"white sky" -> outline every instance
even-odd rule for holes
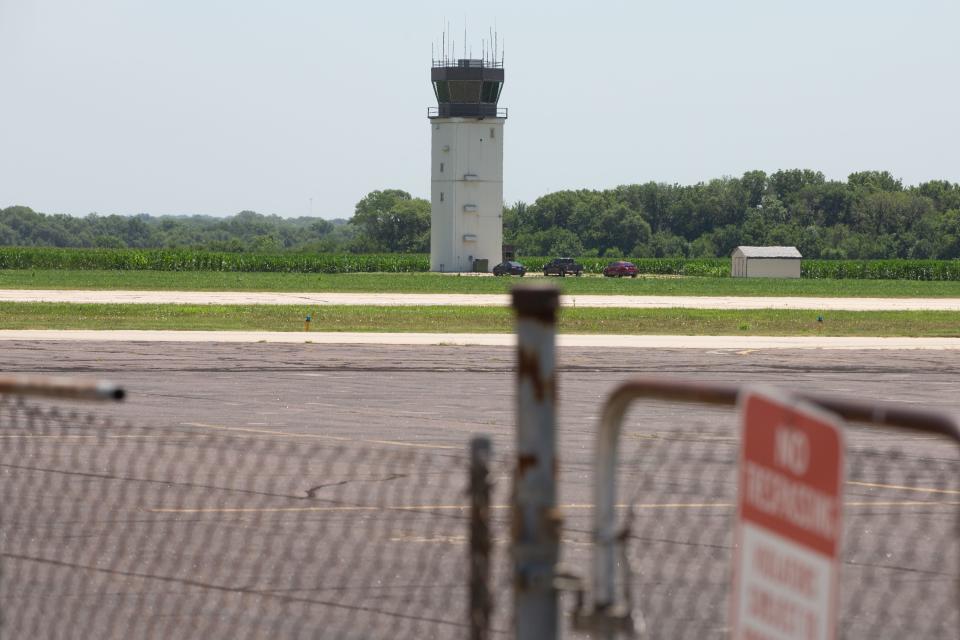
[[[429,128],[425,109],[435,103],[429,82],[430,50],[448,19],[459,50],[466,20],[475,56],[494,21],[506,48],[506,82],[500,103],[511,110],[505,133],[505,201],[528,200],[558,189],[601,188],[650,180],[689,183],[753,169],[812,168],[839,180],[856,170],[887,169],[909,184],[936,178],[960,181],[960,8],[958,0],[698,1],[461,2],[270,0],[0,0],[0,207],[19,203],[47,213],[233,214],[244,209],[289,216],[313,215],[349,218],[357,201],[372,189],[400,188],[422,197],[429,195]]]

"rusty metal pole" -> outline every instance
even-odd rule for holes
[[[119,401],[124,399],[125,395],[124,389],[110,382],[60,376],[14,375],[0,376],[0,394],[7,394],[15,396],[24,396],[97,401]]]
[[[485,640],[489,639],[493,604],[490,586],[492,540],[490,522],[490,508],[492,483],[490,475],[490,462],[492,454],[492,445],[490,439],[485,437],[474,437],[470,444],[470,504],[469,565],[470,569],[469,592],[470,640]]]
[[[517,458],[512,497],[512,550],[514,566],[514,623],[516,640],[553,640],[559,636],[558,595],[554,585],[555,571],[559,556],[561,521],[557,508],[556,482],[557,472],[555,433],[556,389],[555,360],[555,334],[556,314],[559,304],[559,291],[555,288],[516,288],[513,292],[513,305],[517,318]]]

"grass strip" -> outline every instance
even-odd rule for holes
[[[303,331],[305,315],[312,315],[311,330],[321,331],[510,333],[514,330],[514,319],[511,309],[492,307],[395,307],[363,306],[297,307],[285,306],[23,303],[0,303],[0,329],[91,329]],[[812,310],[732,310],[564,308],[559,315],[559,331],[563,333],[598,334],[673,335],[855,336],[894,337],[960,337],[960,313],[944,311],[836,312],[822,313]]]
[[[71,270],[1,270],[0,289],[169,290],[212,291],[253,291],[427,293],[505,293],[522,280],[518,278],[448,275],[428,273],[370,273],[336,274],[126,271]],[[642,276],[636,279],[612,279],[599,276],[585,276],[580,278],[550,278],[566,294],[732,296],[894,297],[960,297],[960,282],[889,280],[832,280],[719,278],[682,276]]]

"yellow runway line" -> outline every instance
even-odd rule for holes
[[[273,507],[253,508],[237,507],[191,508],[148,508],[144,511],[155,513],[239,513],[300,512],[354,512],[448,510],[464,510],[469,509],[469,505],[401,505],[399,506],[373,506],[285,507]],[[730,503],[653,503],[633,505],[635,509],[694,508],[730,508],[736,505]],[[594,505],[588,504],[569,504],[558,507],[567,510],[579,510],[592,509]],[[490,505],[490,510],[504,510],[511,509],[511,505]],[[617,504],[616,508],[623,509],[628,508],[628,504]]]
[[[453,510],[468,510],[470,505],[402,505],[400,506],[346,506],[338,507],[334,506],[324,507],[274,507],[252,508],[237,507],[209,508],[149,508],[144,510],[154,513],[250,513],[289,512],[353,512],[398,511]],[[634,508],[701,508],[718,507],[727,508],[735,506],[729,503],[660,503],[656,504],[637,504]],[[571,510],[592,509],[594,505],[588,504],[569,504],[558,507],[562,509]],[[490,510],[504,510],[511,509],[511,505],[490,505]],[[617,504],[616,508],[628,508],[627,504]]]
[[[876,483],[871,483],[855,481],[848,481],[847,484],[852,485],[873,488],[880,488],[896,490],[930,493],[953,495],[960,495],[960,490],[940,489],[921,487],[916,487]]]
[[[326,435],[322,434],[297,433],[264,429],[256,429],[241,427],[234,427],[195,422],[179,423],[184,426],[190,426],[232,432],[251,433],[259,435],[268,435],[280,437],[286,437],[329,440],[331,441],[386,445],[430,449],[453,450],[460,450],[461,447],[446,445],[437,445],[399,441],[366,439],[361,439]]]
[[[171,437],[168,435],[89,435],[67,434],[57,435],[47,434],[43,435],[31,434],[6,434],[0,436],[0,438],[19,439],[114,439],[137,438],[162,438]],[[178,438],[184,436],[174,436]]]
[[[872,506],[955,506],[960,505],[959,501],[863,501],[861,502],[846,502],[844,506],[855,506],[859,507]]]
[[[274,513],[317,512],[339,513],[362,512],[393,511],[468,510],[470,505],[400,505],[398,506],[346,506],[284,507],[249,507],[177,508],[144,508],[143,510],[150,513]],[[913,506],[958,506],[960,502],[952,501],[852,501],[844,503],[846,507]],[[735,507],[735,503],[642,503],[633,505],[633,509],[690,509],[731,508]],[[594,508],[590,503],[559,505],[560,510],[584,510]],[[490,505],[491,510],[510,510],[510,505]],[[617,504],[614,508],[625,509],[631,505]]]
[[[143,510],[152,513],[274,513],[301,512],[362,512],[395,511],[451,510],[465,510],[470,507],[464,505],[413,505],[409,506],[382,506],[318,507],[285,507],[245,508],[241,507],[233,508],[148,508]]]

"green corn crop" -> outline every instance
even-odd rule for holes
[[[0,247],[0,269],[144,270],[181,272],[192,271],[237,272],[312,273],[324,274],[378,272],[404,273],[429,271],[429,256],[425,254],[308,254],[304,253],[264,254],[216,252],[180,249],[88,249]],[[960,260],[802,260],[801,277],[809,279],[874,279],[899,280],[960,281]],[[630,258],[642,274],[712,277],[730,277],[730,260],[723,258],[690,259],[676,258]],[[578,258],[586,273],[599,273],[613,260],[602,258]],[[551,257],[523,257],[519,259],[531,272],[541,271]]]

